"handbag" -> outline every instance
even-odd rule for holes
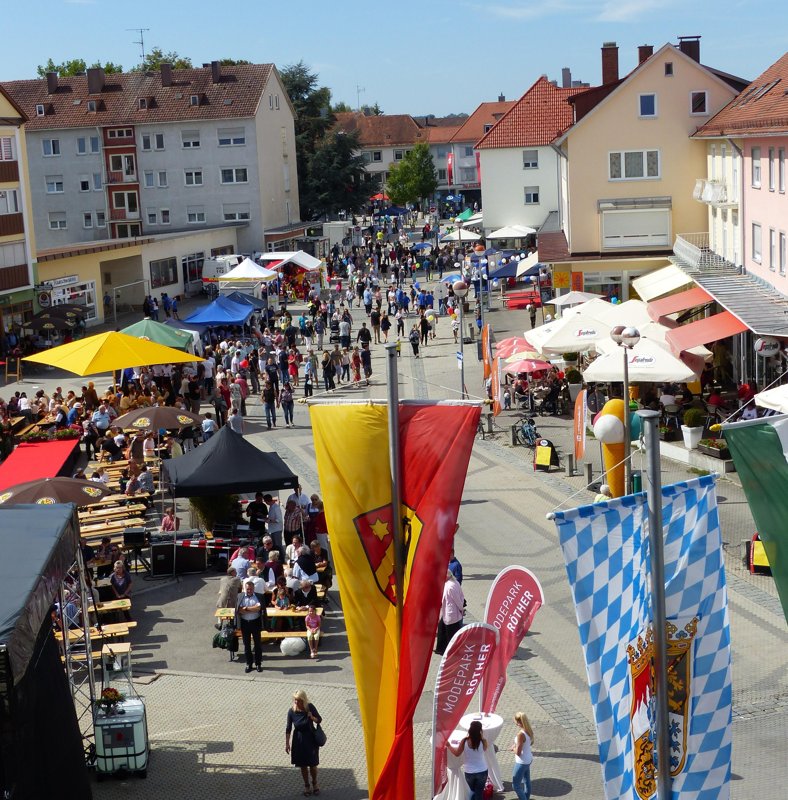
[[[313,732],[315,743],[318,747],[322,747],[326,745],[327,739],[325,732],[322,728],[319,722],[315,727]]]

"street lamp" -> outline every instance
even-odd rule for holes
[[[466,399],[464,376],[464,334],[463,330],[464,314],[464,299],[468,293],[468,284],[463,280],[454,281],[452,288],[455,296],[459,299],[460,319],[460,365],[461,387],[461,398]]]
[[[640,341],[641,335],[637,328],[619,325],[611,329],[610,338],[619,346],[623,348],[624,358],[623,383],[625,408],[624,413],[625,457],[624,465],[625,471],[625,488],[627,495],[631,490],[631,426],[629,402],[629,384],[628,363],[629,353]]]

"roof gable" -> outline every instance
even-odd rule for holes
[[[11,119],[17,116],[21,122],[26,122],[28,118],[24,112],[4,89],[0,84],[0,118]]]
[[[494,102],[483,102],[477,108],[463,123],[451,139],[452,142],[478,142],[486,132],[485,125],[493,125],[497,122],[515,105],[514,101],[496,101]]]
[[[367,116],[360,112],[341,112],[335,114],[336,124],[339,128],[347,132],[358,132],[360,145],[364,147],[404,145],[410,145],[428,141],[429,135],[427,131],[418,126],[414,119],[409,115],[373,115]]]

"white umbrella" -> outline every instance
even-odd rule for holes
[[[523,225],[511,225],[509,226],[505,226],[487,235],[486,239],[513,239],[524,238],[531,234],[535,234],[536,230],[530,227]]]
[[[243,280],[249,280],[265,282],[273,280],[278,277],[278,273],[259,265],[247,257],[239,264],[223,276],[219,276],[221,281]]]
[[[675,357],[670,351],[653,340],[642,338],[636,346],[627,352],[629,381],[633,383],[652,382],[650,383],[696,381],[703,367],[703,359],[696,356]],[[588,382],[623,382],[623,359],[622,348],[615,346],[596,359],[583,373],[583,378]]]
[[[653,321],[647,311],[647,304],[640,300],[633,299],[625,302],[615,304],[608,302],[600,304],[593,300],[593,312],[590,303],[580,307],[581,311],[586,314],[590,314],[613,327],[619,325],[635,327],[640,329]]]
[[[601,296],[593,293],[573,290],[566,294],[556,297],[549,304],[557,307],[572,306],[579,305],[596,298],[600,298]]]
[[[781,385],[755,394],[755,402],[758,406],[776,411],[780,413],[788,413],[788,385]]]
[[[478,212],[465,220],[464,224],[467,228],[467,226],[477,226],[483,224],[483,216],[482,212]]]
[[[595,318],[584,315],[569,315],[535,328],[524,334],[535,349],[543,354],[553,354],[569,352],[580,352],[593,348],[598,341],[609,338],[611,327]]]
[[[478,241],[482,238],[479,234],[463,229],[459,229],[447,234],[442,237],[441,241],[455,242],[460,241],[469,242]]]

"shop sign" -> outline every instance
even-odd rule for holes
[[[79,279],[79,275],[72,275],[53,279],[48,281],[44,281],[42,285],[52,288],[60,288],[78,283]]]
[[[761,357],[766,358],[771,357],[779,353],[780,349],[780,343],[775,337],[761,337],[756,340],[754,347],[756,354]]]

